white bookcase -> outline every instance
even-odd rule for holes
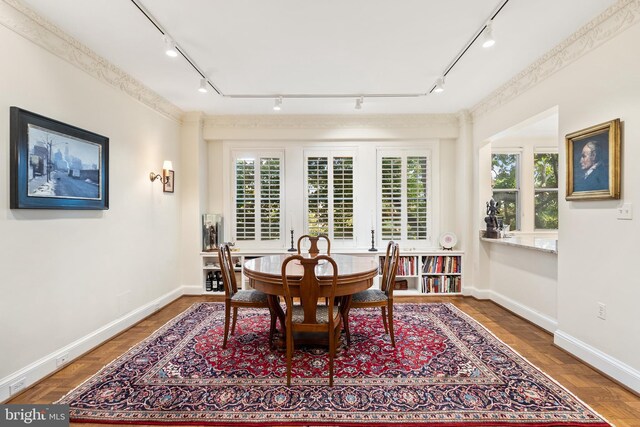
[[[394,295],[460,295],[462,291],[462,264],[464,252],[460,251],[408,251],[403,253],[401,249],[396,278],[397,285],[394,291]],[[380,265],[385,256],[381,255],[379,259]],[[406,289],[400,288],[402,284],[406,285]]]
[[[462,290],[462,264],[464,252],[460,251],[408,251],[404,252],[401,250],[396,282],[406,281],[406,289],[401,290],[396,288],[393,294],[397,296],[408,295],[460,295]],[[294,253],[283,251],[235,251],[231,253],[234,262],[238,286],[248,290],[248,281],[242,273],[242,266],[246,260],[257,257],[282,253]],[[207,290],[206,284],[208,272],[216,273],[220,271],[217,252],[202,252],[202,293],[207,294],[220,295],[224,294],[223,288],[219,291],[215,291],[216,281],[213,282],[214,290]],[[376,253],[361,250],[359,251],[335,251],[334,253],[377,258],[380,265],[385,253],[380,251]]]

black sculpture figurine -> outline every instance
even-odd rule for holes
[[[498,221],[496,215],[500,213],[499,208],[494,199],[492,198],[486,205],[488,210],[486,210],[487,216],[485,217],[486,229],[485,238],[500,238],[500,233]]]

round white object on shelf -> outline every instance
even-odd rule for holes
[[[455,245],[457,242],[457,236],[452,232],[443,232],[440,236],[439,241],[440,245],[445,249],[452,249]]]

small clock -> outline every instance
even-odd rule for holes
[[[450,250],[454,247],[457,242],[457,236],[452,232],[444,232],[440,235],[439,242],[443,249]]]

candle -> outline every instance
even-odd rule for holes
[[[290,218],[290,230],[292,231],[294,230],[293,225],[293,221],[291,215]]]
[[[374,218],[374,212],[372,209],[371,214],[371,229],[374,230],[374,223],[375,225]]]

